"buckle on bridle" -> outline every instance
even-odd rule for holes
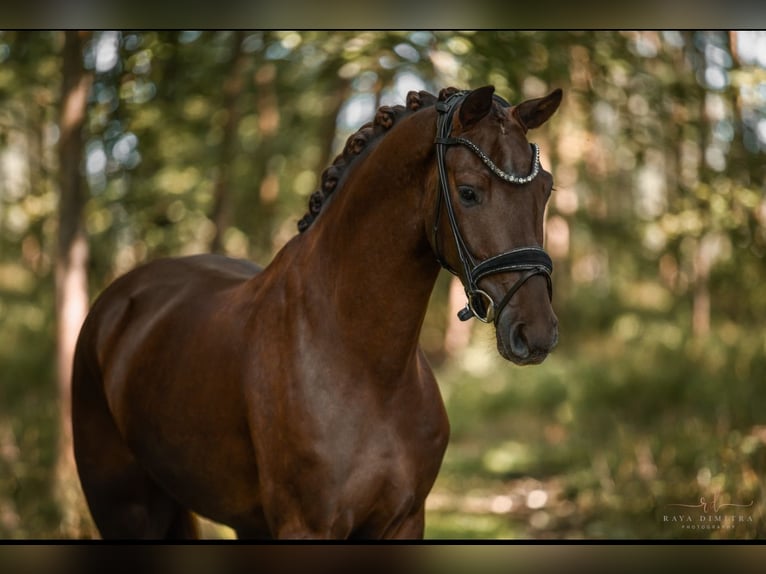
[[[482,290],[477,289],[467,294],[467,302],[465,307],[458,312],[458,318],[462,321],[466,321],[474,317],[485,323],[493,323],[495,316],[495,305],[493,300],[489,294]]]

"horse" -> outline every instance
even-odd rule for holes
[[[551,305],[551,260],[543,249],[544,211],[554,180],[540,165],[539,148],[527,140],[527,131],[544,124],[560,105],[562,90],[512,106],[486,85],[474,90],[442,89],[437,96],[424,91],[408,93],[405,105],[384,106],[354,134],[322,176],[297,231],[266,267],[212,253],[160,259],[141,265],[112,282],[94,301],[79,334],[73,366],[72,419],[75,458],[81,485],[98,532],[104,539],[186,539],[200,536],[195,514],[231,527],[240,539],[415,539],[424,537],[425,500],[437,476],[448,441],[449,421],[435,377],[418,341],[432,289],[442,266],[461,278],[468,301],[459,318],[475,318],[494,326],[499,355],[518,365],[541,363],[558,341],[557,319]]]

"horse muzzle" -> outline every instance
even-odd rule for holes
[[[510,310],[498,319],[496,326],[497,347],[500,354],[506,359],[518,365],[529,365],[542,363],[558,342],[558,320],[552,312],[545,318],[537,316],[533,321],[527,322],[511,317]]]

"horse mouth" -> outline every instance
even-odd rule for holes
[[[519,366],[534,365],[540,364],[546,359],[549,353],[547,352],[539,352],[531,353],[525,356],[520,356],[506,350],[502,344],[498,341],[498,350],[500,355],[505,359]]]

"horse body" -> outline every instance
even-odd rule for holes
[[[430,234],[438,190],[434,162],[435,111],[430,107],[403,119],[360,155],[341,181],[343,187],[306,231],[292,239],[266,268],[212,254],[154,261],[129,273],[109,286],[94,304],[78,339],[73,376],[73,421],[76,461],[91,511],[102,536],[113,538],[193,537],[196,533],[191,511],[233,527],[241,537],[379,538],[423,536],[425,499],[438,473],[449,435],[448,420],[435,378],[417,343],[429,297],[439,271]],[[532,298],[533,280],[519,292]]]
[[[332,212],[303,235],[294,238],[263,272],[244,262],[208,255],[157,261],[136,269],[111,285],[95,303],[80,339],[78,363],[88,360],[86,345],[96,347],[90,370],[101,374],[104,395],[115,425],[114,442],[139,461],[147,481],[174,495],[176,503],[252,536],[394,536],[402,525],[407,536],[422,534],[423,501],[437,473],[447,440],[447,420],[435,380],[417,345],[417,337],[438,268],[425,244],[417,245],[423,230],[410,223],[414,244],[410,246],[399,224],[374,237],[363,230],[377,227],[368,221],[392,210],[381,209],[381,191],[373,185],[347,205],[337,205],[337,218],[360,202],[377,207],[344,227],[346,238],[327,232],[334,225]],[[105,429],[83,428],[86,415],[79,408],[85,393],[101,393],[95,380],[88,389],[82,376],[75,375],[75,426],[81,475],[102,474]],[[117,536],[141,536],[147,524],[131,515],[123,520],[110,504],[109,516],[96,521],[107,537],[111,521]],[[401,224],[419,215],[403,202]],[[344,274],[353,271],[356,279],[352,290],[344,290]],[[132,509],[141,504],[140,493],[126,493]],[[91,461],[86,455],[89,440],[100,443]],[[372,260],[365,278],[355,261]],[[420,248],[421,258],[391,257],[391,253],[415,254]],[[368,177],[363,171],[349,177]]]

